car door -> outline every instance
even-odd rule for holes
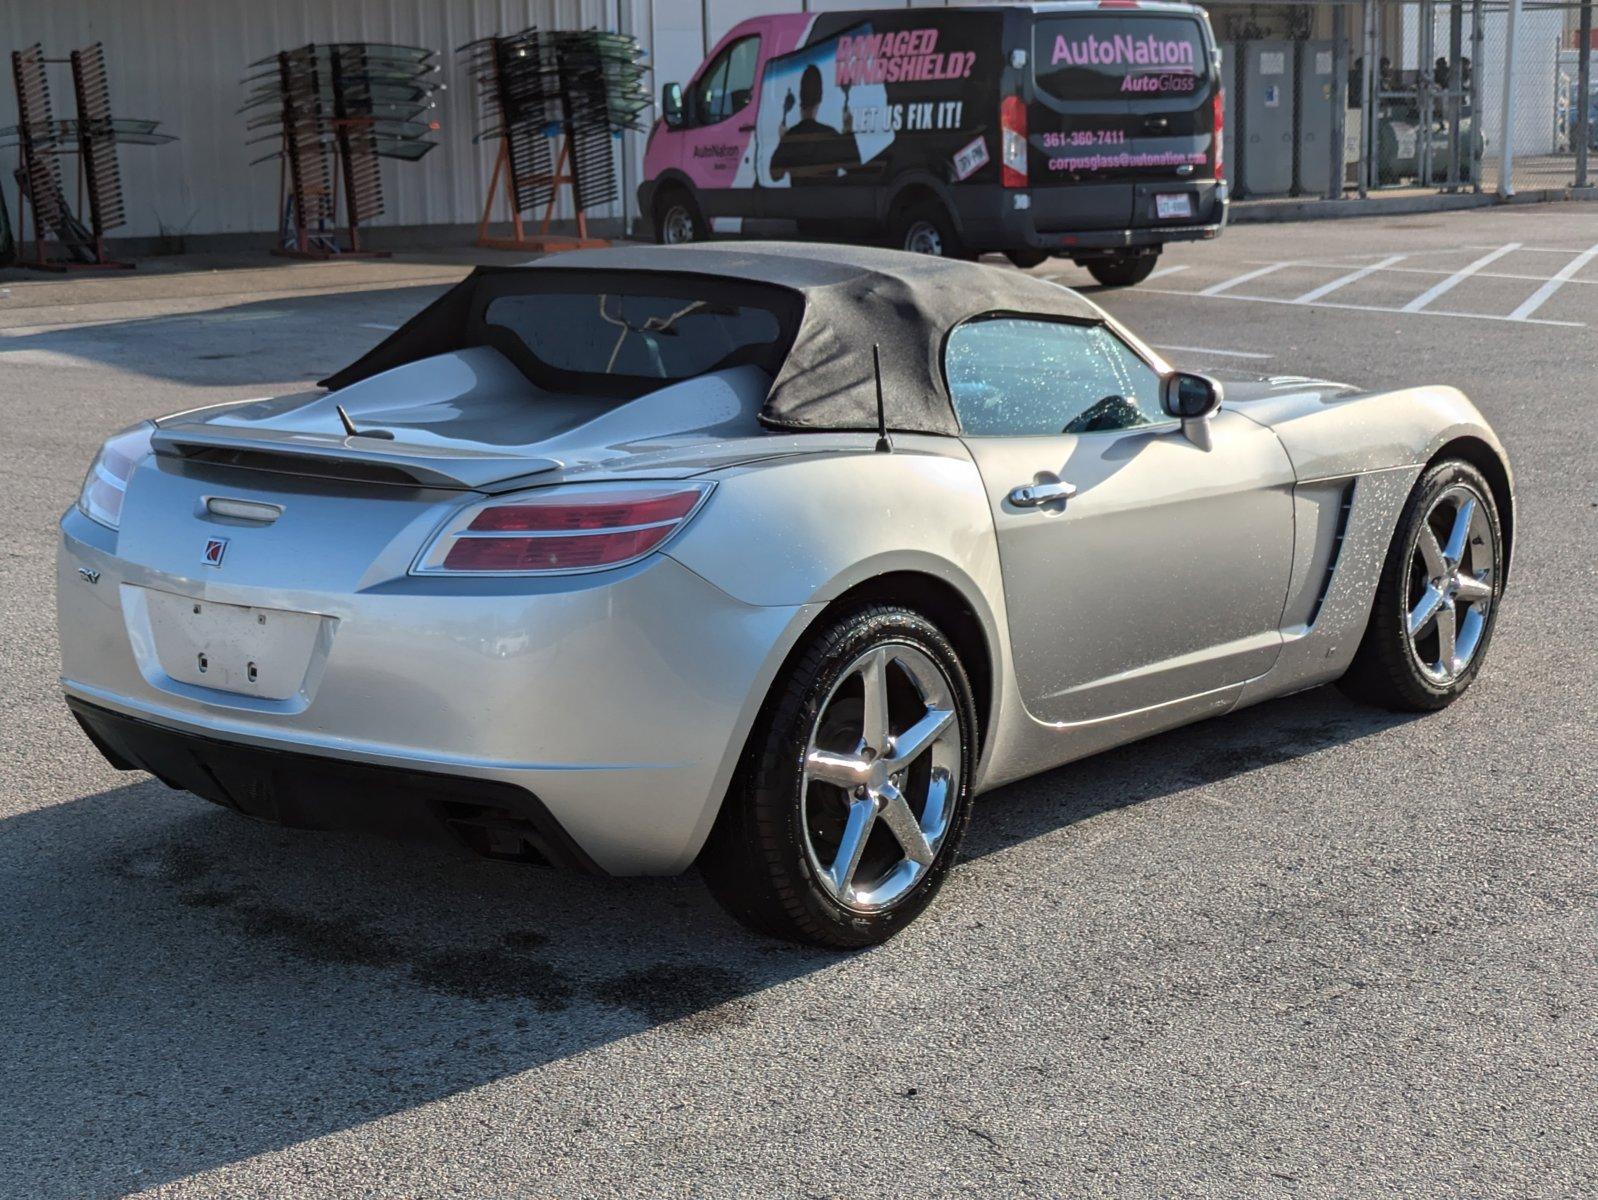
[[[681,167],[695,183],[702,212],[706,218],[758,216],[755,182],[755,149],[756,109],[754,104],[760,60],[761,38],[758,33],[733,39],[710,60],[689,87],[685,100],[685,119],[688,129]]]
[[[965,323],[950,333],[945,352],[945,373],[965,439],[984,481],[995,523],[1017,680],[1027,708],[1041,721],[1064,724],[1095,721],[1237,684],[1268,670],[1281,650],[1280,623],[1293,560],[1292,467],[1275,434],[1238,413],[1222,410],[1210,419],[1211,447],[1201,450],[1160,409],[1158,372],[1105,324],[1000,315]]]

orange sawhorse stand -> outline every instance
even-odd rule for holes
[[[545,207],[536,236],[528,236],[515,197],[509,165],[509,138],[501,138],[486,201],[479,224],[476,245],[488,248],[553,252],[606,247],[611,244],[609,239],[588,237],[586,215],[576,208],[576,236],[552,234],[550,228],[562,186],[572,186],[575,178],[566,171],[569,158],[569,140],[563,135],[554,173],[549,180],[553,185],[551,196]],[[513,238],[492,238],[487,233],[502,174],[504,179],[504,189],[515,233]]]

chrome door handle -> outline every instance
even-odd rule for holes
[[[1020,507],[1036,507],[1055,500],[1065,500],[1075,495],[1078,489],[1072,484],[1062,481],[1051,481],[1019,486],[1010,491],[1008,499],[1014,505]]]

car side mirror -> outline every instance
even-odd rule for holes
[[[661,100],[662,115],[667,127],[674,130],[683,127],[683,98],[681,84],[674,82],[663,85]]]
[[[1209,419],[1219,407],[1224,397],[1224,391],[1220,382],[1208,376],[1183,372],[1172,372],[1163,379],[1161,389],[1162,405],[1167,414],[1181,421],[1184,436],[1201,449],[1208,450],[1211,446]]]

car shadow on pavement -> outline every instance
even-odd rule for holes
[[[92,364],[183,385],[214,387],[254,385],[271,386],[285,379],[319,380],[355,360],[439,295],[447,283],[321,291],[305,296],[288,295],[193,311],[61,325],[0,328],[0,369],[9,365],[64,367]],[[40,307],[35,318],[41,322],[60,321],[65,313]]]
[[[138,775],[137,782],[0,821],[0,1128],[6,1130],[0,1191],[33,1197],[100,1196],[146,1188],[385,1117],[648,1030],[684,1041],[683,1056],[710,1059],[744,1044],[750,1025],[786,1011],[770,994],[789,981],[827,970],[869,969],[873,954],[842,956],[746,936],[716,908],[697,878],[596,880],[483,861],[369,837],[285,830],[252,822]],[[1355,708],[1324,690],[1149,740],[995,792],[979,804],[966,857],[978,857],[1060,831],[1096,815],[1251,771],[1377,732],[1399,719]],[[884,951],[935,934],[936,909]]]
[[[968,861],[1107,812],[1285,763],[1416,720],[1415,716],[1376,709],[1351,702],[1331,685],[1251,707],[1114,749],[999,789],[980,798],[962,855]]]

